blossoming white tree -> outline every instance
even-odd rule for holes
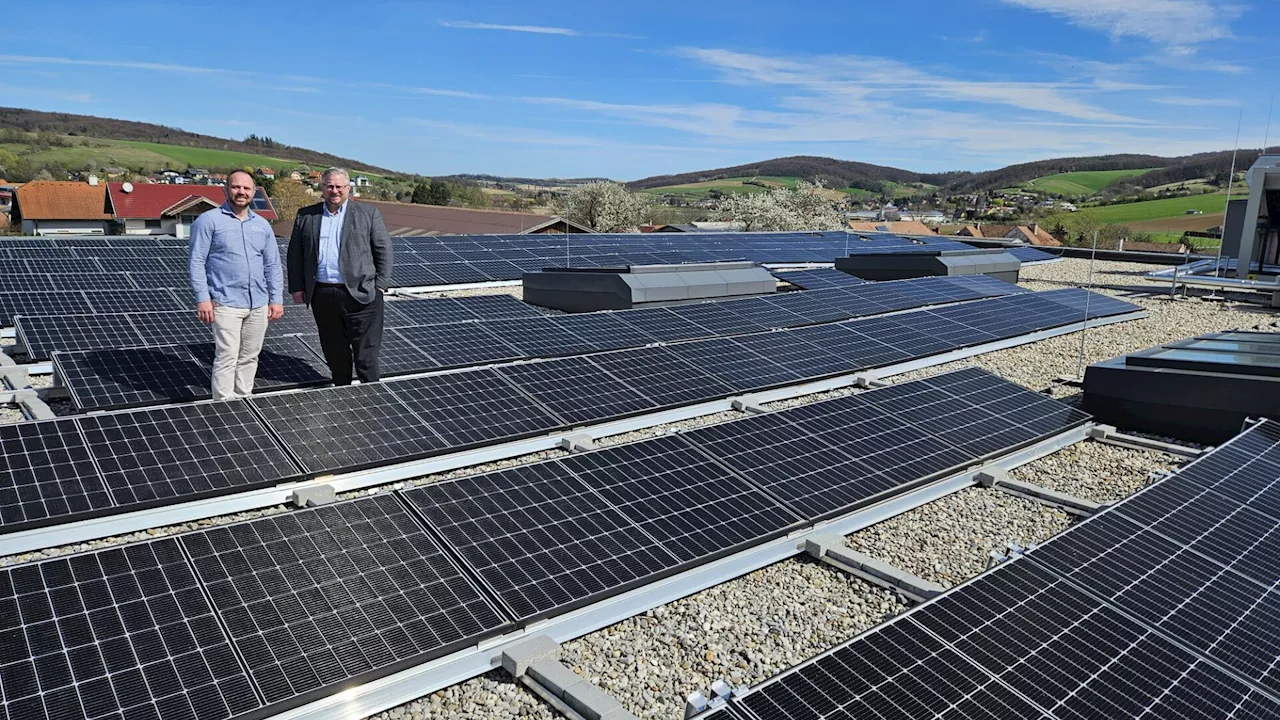
[[[844,218],[833,202],[822,194],[823,185],[799,181],[794,189],[781,187],[758,193],[732,195],[721,201],[717,209],[722,218],[738,222],[748,231],[779,231],[830,230],[844,228]]]
[[[649,208],[649,196],[631,192],[619,184],[605,181],[597,181],[578,186],[569,191],[561,207],[561,215],[574,222],[586,225],[599,232],[634,232],[646,218]]]

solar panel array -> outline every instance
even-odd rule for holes
[[[617,351],[590,356],[577,363],[547,361],[350,386],[255,397],[234,403],[236,418],[216,417],[220,403],[155,408],[30,423],[34,439],[22,437],[0,445],[8,466],[0,477],[0,505],[12,498],[19,524],[43,524],[87,513],[85,497],[110,489],[106,510],[119,511],[131,498],[178,497],[166,486],[190,484],[194,492],[231,492],[288,472],[278,460],[259,458],[266,426],[281,443],[271,456],[287,456],[303,474],[328,474],[419,459],[657,409],[723,398],[746,390],[852,372],[965,347],[964,341],[943,341],[921,334],[912,337],[908,324],[886,317],[748,336]],[[64,494],[62,479],[41,469],[50,460],[41,445],[57,446],[75,437],[67,422],[82,430],[118,416],[130,426],[158,422],[173,427],[167,412],[190,411],[209,426],[192,441],[209,447],[181,448],[151,444],[135,430],[123,434],[117,446],[109,442],[73,450],[115,467],[115,454],[143,456],[144,476],[109,484],[90,466],[71,464]],[[978,305],[1005,303],[1002,314],[1026,315],[1047,328],[1081,321],[1078,311],[1045,298],[1075,299],[1085,291],[1063,290],[976,301]],[[227,471],[217,459],[208,468],[185,465],[190,458],[214,459],[250,454],[255,460],[230,459],[234,469],[248,464],[243,478],[233,472],[227,484],[212,483],[205,473]],[[1112,306],[1100,300],[1090,305],[1095,317],[1133,311],[1136,307],[1115,300]],[[723,364],[725,340],[741,346],[741,364]],[[968,343],[1018,335],[1019,329],[998,329]],[[262,427],[241,418],[244,402],[262,418]],[[167,472],[149,458],[172,458]],[[1025,430],[1035,430],[1040,419],[1029,414]],[[750,342],[752,336],[775,340],[771,345]],[[1054,315],[1039,308],[1044,303],[1059,310]],[[134,483],[158,485],[152,490],[135,488]],[[937,321],[961,327],[959,322],[941,318]],[[962,423],[949,430],[965,432]],[[5,522],[0,531],[15,529]]]
[[[966,278],[930,278],[689,305],[575,315],[544,316],[511,297],[414,300],[390,302],[382,352],[386,376],[519,359],[578,355],[680,340],[746,333],[825,322],[910,308],[1022,292],[1018,287],[985,277]],[[208,396],[208,377],[212,360],[207,328],[183,312],[159,322],[158,315],[132,316],[132,326],[162,337],[166,334],[205,350],[193,354],[190,348],[168,346],[52,353],[79,409],[102,409]],[[296,309],[286,316],[282,330],[306,332],[301,342],[268,336],[257,387],[274,389],[322,382],[328,378],[311,321]],[[119,322],[96,316],[21,319],[20,338],[37,356],[50,346],[113,348],[118,344],[138,344],[137,335],[118,329]],[[489,313],[490,319],[478,320],[479,313]],[[458,320],[464,311],[471,319]],[[281,321],[272,326],[281,332]]]
[[[395,287],[429,286],[519,280],[524,272],[535,272],[548,267],[624,267],[632,265],[693,263],[746,260],[762,263],[829,263],[841,255],[894,252],[930,252],[973,249],[960,241],[944,237],[912,239],[887,233],[856,233],[836,231],[788,233],[695,233],[516,235],[393,237],[396,258],[391,285]],[[172,238],[118,237],[114,238],[53,238],[0,240],[0,273],[36,274],[51,273],[78,273],[96,276],[129,273],[130,287],[155,288],[155,277],[165,277],[166,287],[185,288],[186,241]],[[287,249],[287,240],[279,239],[282,258]],[[49,288],[61,291],[75,285]],[[10,288],[0,281],[0,292]]]
[[[16,334],[31,360],[49,359],[54,351],[74,351],[162,346],[176,344],[212,342],[211,326],[201,323],[190,310],[77,314],[22,315],[16,324]],[[402,299],[386,303],[385,328],[408,327],[423,324],[457,323],[516,318],[543,317],[537,310],[509,295],[487,297]],[[267,338],[292,335],[316,336],[315,323],[308,308],[287,303],[284,317],[268,324]]]
[[[0,707],[0,718],[182,717],[212,720],[277,712],[474,644],[532,622],[777,537],[811,520],[680,434],[574,455],[563,459],[184,533],[168,538],[0,569]],[[984,405],[989,396],[1026,392],[976,370],[931,382],[971,408]],[[1063,416],[1063,430],[1080,418]],[[749,429],[750,420],[725,426]]]
[[[772,273],[778,278],[803,289],[809,290],[834,287],[844,287],[862,284],[869,282],[853,275],[833,268],[815,268],[817,269],[778,271]]]
[[[1062,534],[1021,558],[967,583],[912,612],[767,683],[732,704],[730,715],[747,720],[802,718],[985,718],[1008,717],[1081,718],[1272,718],[1280,715],[1280,633],[1274,621],[1280,614],[1280,518],[1275,501],[1280,483],[1280,426],[1264,421],[1176,474]]]

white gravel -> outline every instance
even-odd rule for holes
[[[1079,443],[1016,469],[1009,474],[1014,479],[1034,484],[1098,503],[1112,503],[1141,490],[1148,482],[1149,473],[1154,470],[1172,470],[1183,461],[1169,454],[1128,449],[1090,440]]]
[[[1066,528],[1072,517],[1063,512],[989,488],[972,487],[848,536],[847,541],[850,547],[946,587],[952,587],[984,571],[991,551],[1002,550],[1012,540],[1023,546],[1044,541]]]
[[[687,694],[698,689],[705,693],[713,680],[726,679],[733,685],[756,683],[850,638],[906,608],[894,595],[814,561],[798,559],[778,563],[564,644],[562,660],[566,666],[615,695],[629,711],[641,718],[681,719]]]
[[[425,697],[372,716],[369,720],[506,720],[519,719],[556,720],[563,717],[500,670],[495,670],[484,675],[447,688]]]

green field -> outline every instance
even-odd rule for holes
[[[1140,169],[1105,171],[1088,171],[1064,173],[1037,178],[1026,183],[1027,188],[1043,192],[1064,195],[1092,195],[1120,178],[1142,175],[1152,169]]]
[[[1226,206],[1226,194],[1210,194],[1177,198],[1172,198],[1100,207],[1082,208],[1104,224],[1119,224],[1186,217],[1188,209],[1200,210],[1207,214],[1224,213]]]
[[[176,166],[183,167],[189,164],[196,167],[230,169],[228,168],[251,166],[255,167],[276,165],[273,170],[292,168],[301,163],[284,159],[234,151],[199,148],[135,141],[116,141],[121,145],[131,148],[152,153],[168,159]]]
[[[38,163],[57,162],[68,168],[77,169],[87,166],[98,167],[121,167],[133,170],[141,168],[145,171],[168,169],[183,170],[189,165],[214,170],[247,167],[271,167],[274,171],[290,170],[305,163],[299,161],[243,152],[189,147],[146,142],[62,136],[70,145],[32,152],[29,144],[0,143],[0,147]],[[359,172],[370,177],[383,177],[374,173]]]
[[[772,187],[795,187],[799,178],[787,177],[758,176],[753,178],[749,177],[725,178],[694,183],[687,183],[648,189],[644,192],[661,195],[677,195],[692,200],[700,200],[708,198],[713,190],[726,194],[750,194],[764,192],[770,188],[745,183],[749,180],[763,183]]]

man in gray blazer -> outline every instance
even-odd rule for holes
[[[288,288],[295,303],[308,303],[313,312],[323,352],[335,385],[351,384],[353,366],[361,382],[373,382],[379,379],[379,349],[383,326],[383,293],[389,286],[392,270],[392,243],[378,208],[348,200],[350,185],[348,172],[339,168],[330,168],[322,174],[321,187],[323,202],[299,210],[294,223],[287,254]]]

